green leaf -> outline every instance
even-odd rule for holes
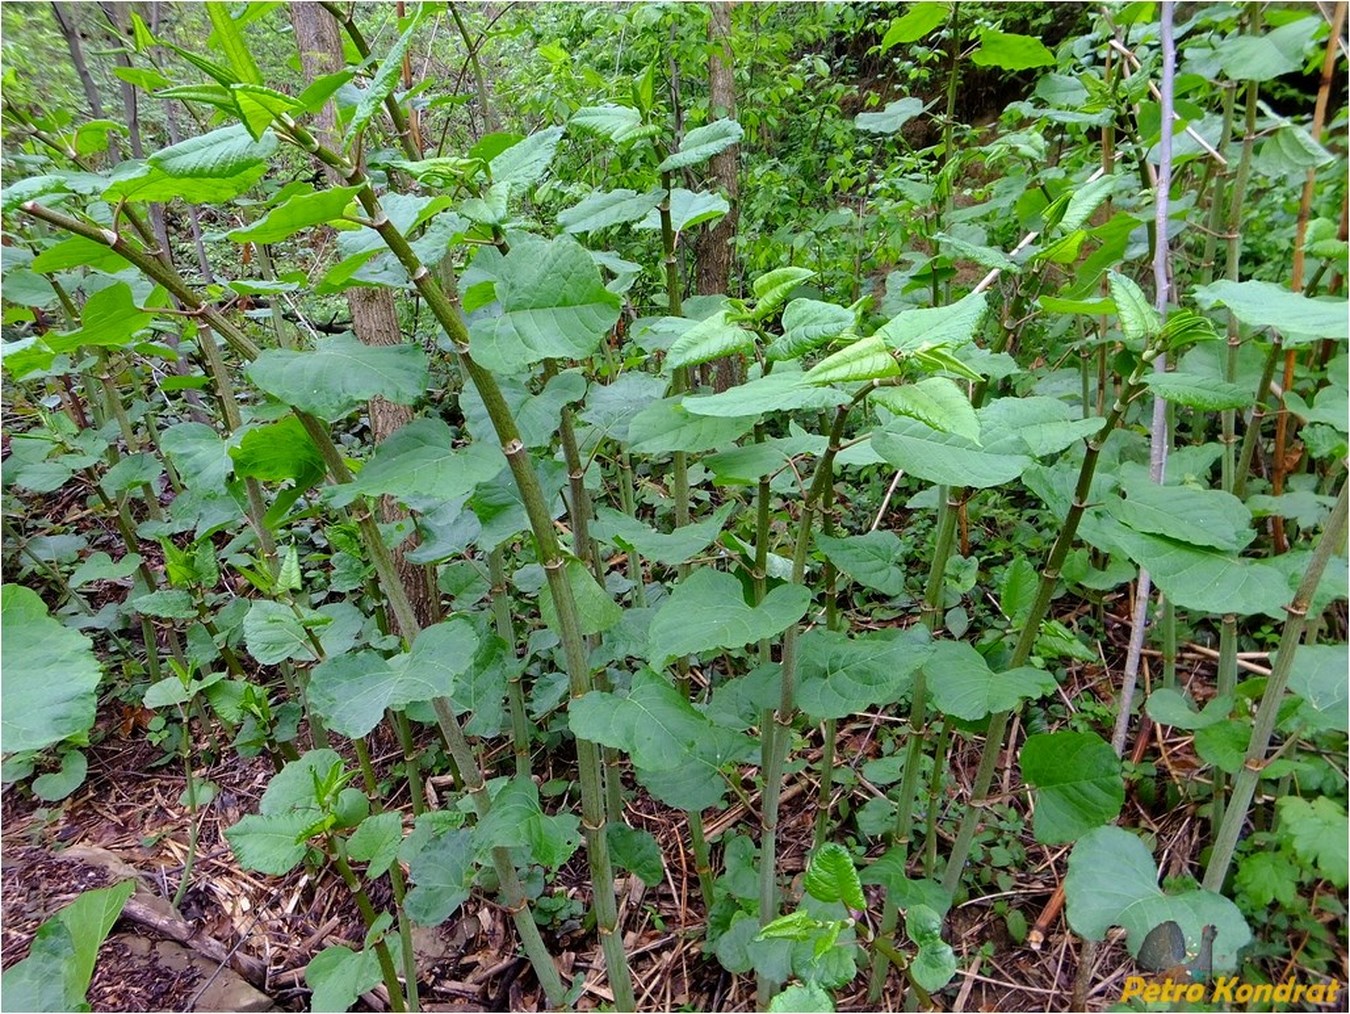
[[[684,396],[676,396],[652,403],[631,419],[628,434],[630,452],[646,454],[658,454],[676,451],[697,452],[727,445],[753,428],[756,416],[715,417],[693,413],[683,404]]]
[[[667,534],[656,531],[629,515],[603,506],[596,506],[596,516],[591,528],[591,534],[600,541],[637,551],[644,559],[672,566],[687,562],[707,548],[718,536],[736,505],[727,503],[703,521],[682,526]]]
[[[33,779],[31,789],[37,798],[50,802],[55,802],[66,798],[83,784],[87,775],[88,765],[87,757],[80,750],[71,750],[63,754],[59,771],[52,773],[45,773]]]
[[[927,2],[911,4],[907,12],[889,26],[880,45],[880,51],[883,55],[896,45],[916,42],[945,21],[949,13],[949,5],[945,3]]]
[[[85,267],[111,273],[119,272],[130,266],[129,262],[109,246],[87,237],[76,235],[60,241],[39,253],[31,262],[30,269],[37,274],[49,274],[77,267]],[[91,300],[110,289],[105,289],[91,295]],[[6,283],[8,288],[10,273],[6,272]],[[130,288],[122,284],[121,288],[127,289],[129,296]]]
[[[276,243],[306,228],[331,222],[343,214],[361,188],[353,186],[327,189],[294,196],[273,208],[262,218],[250,225],[227,233],[227,238],[238,243],[251,242],[261,244]]]
[[[892,598],[903,593],[905,572],[903,566],[905,551],[898,537],[892,531],[876,530],[861,535],[838,538],[816,533],[816,544],[835,566],[861,584]]]
[[[494,183],[505,183],[514,188],[526,189],[541,180],[553,158],[564,132],[564,127],[556,126],[539,131],[524,138],[492,158],[489,163],[489,172]]]
[[[129,600],[128,605],[135,611],[145,616],[170,619],[192,619],[198,617],[198,612],[189,592],[179,589],[162,589]]]
[[[312,991],[310,1003],[312,1011],[348,1011],[362,995],[380,983],[382,976],[377,955],[373,950],[353,951],[344,945],[332,945],[326,947],[311,959],[305,968],[305,981]]]
[[[1023,779],[1036,790],[1034,828],[1036,840],[1045,844],[1058,844],[1075,840],[1086,832],[1114,820],[1124,804],[1124,786],[1119,759],[1108,743],[1093,733],[1063,732],[1031,735],[1022,748],[1020,762]]]
[[[645,136],[646,132],[642,125],[642,115],[637,109],[613,104],[581,108],[570,118],[569,125],[586,132],[603,135],[618,143],[638,137]]]
[[[142,559],[140,555],[135,553],[128,553],[115,563],[106,553],[96,552],[78,566],[67,581],[72,589],[77,589],[95,581],[109,580],[116,581],[131,576],[138,568]]]
[[[819,847],[809,860],[803,881],[803,890],[821,902],[842,902],[851,909],[864,910],[868,907],[861,888],[861,884],[850,853],[839,844],[827,843]]]
[[[1263,614],[1279,618],[1292,596],[1288,583],[1279,569],[1263,561],[1232,556],[1207,547],[1191,545],[1116,525],[1110,536],[1134,562],[1148,569],[1155,585],[1179,607],[1212,613]]]
[[[69,738],[81,737],[93,724],[101,671],[89,638],[49,617],[46,606],[35,592],[16,584],[5,584],[0,591],[0,650],[9,677],[0,682],[0,720],[5,753],[37,750]]]
[[[642,220],[662,202],[665,191],[656,190],[643,194],[625,188],[612,191],[597,191],[590,194],[577,204],[560,212],[557,217],[558,224],[567,234],[588,233],[615,225]]]
[[[1233,706],[1233,699],[1229,696],[1216,697],[1207,704],[1203,711],[1197,712],[1192,709],[1188,700],[1178,690],[1163,687],[1154,691],[1149,695],[1146,705],[1146,712],[1157,723],[1191,731],[1200,729],[1226,721]]]
[[[869,112],[857,114],[854,119],[854,128],[868,133],[885,134],[894,134],[900,131],[906,123],[923,112],[924,104],[920,98],[907,97],[888,103],[881,112]]]
[[[741,127],[734,119],[721,119],[692,130],[685,135],[678,151],[666,158],[657,168],[658,172],[666,173],[702,163],[740,141],[744,134]]]
[[[1116,307],[1122,331],[1127,341],[1146,342],[1158,333],[1161,324],[1158,314],[1137,284],[1132,279],[1112,270],[1108,275],[1111,298]]]
[[[418,33],[424,17],[431,9],[426,5],[419,5],[403,32],[382,59],[369,86],[364,90],[348,125],[344,140],[344,147],[349,148],[364,131],[378,111],[397,88],[402,70],[404,57],[411,43]]]
[[[1216,411],[1247,408],[1255,402],[1252,390],[1211,378],[1177,372],[1149,374],[1143,382],[1157,396],[1169,402],[1207,411]]]
[[[573,557],[567,560],[564,571],[571,589],[582,634],[589,635],[602,633],[617,624],[623,615],[623,610],[598,583],[584,563]],[[540,614],[545,623],[561,634],[561,628],[550,588],[546,583],[540,594]]]
[[[161,448],[171,460],[182,479],[191,487],[209,489],[223,489],[233,465],[226,444],[210,425],[195,423],[178,423],[166,429],[161,436]]]
[[[1229,900],[1212,892],[1197,890],[1167,896],[1157,885],[1158,871],[1146,845],[1132,833],[1110,825],[1092,830],[1079,839],[1070,856],[1065,888],[1067,918],[1073,930],[1089,940],[1102,940],[1113,925],[1127,930],[1127,947],[1132,955],[1137,955],[1147,935],[1159,924],[1171,920],[1181,927],[1191,954],[1198,950],[1203,926],[1214,925],[1213,970],[1230,971],[1237,967],[1239,950],[1250,942],[1252,936],[1240,912]]]
[[[1030,36],[1002,32],[986,28],[981,34],[981,44],[970,57],[972,63],[982,67],[997,67],[1004,70],[1017,71],[1044,66],[1052,66],[1055,62],[1054,54],[1039,40]]]
[[[222,5],[212,5],[207,7],[207,13],[213,27],[212,40],[224,53],[235,74],[241,82],[257,85],[263,84],[263,78],[251,50],[228,8]]]
[[[897,376],[901,372],[898,364],[884,341],[875,335],[855,341],[829,356],[810,369],[805,376],[810,383],[821,384],[855,382]]]
[[[995,674],[981,655],[970,645],[959,642],[942,641],[935,644],[928,660],[923,663],[934,704],[944,715],[969,721],[982,719],[994,713],[1012,710],[1024,700],[1037,698],[1054,692],[1057,684],[1052,674],[1032,667],[1022,667]]]
[[[242,121],[254,139],[261,139],[267,129],[281,117],[302,112],[302,106],[292,97],[284,93],[258,84],[243,83],[234,85],[230,89]]]
[[[1150,481],[1145,471],[1141,468],[1123,473],[1125,499],[1113,498],[1106,503],[1109,513],[1134,530],[1165,536],[1189,544],[1236,552],[1245,548],[1256,535],[1251,526],[1251,513],[1240,500],[1226,492],[1178,486],[1161,486]]]
[[[450,500],[469,495],[478,484],[491,480],[502,471],[504,463],[500,450],[490,444],[481,441],[456,449],[450,427],[437,417],[414,419],[382,441],[354,481],[331,489],[327,499],[336,506],[346,506],[358,495],[376,496],[391,495],[406,501],[416,496]]]
[[[550,870],[555,869],[567,861],[580,844],[579,818],[574,814],[547,815],[540,807],[537,788],[532,779],[522,776],[513,779],[493,797],[491,811],[480,820],[473,833],[473,845],[481,852],[497,847],[527,847],[530,851],[532,860]]]
[[[785,303],[787,299],[803,282],[817,274],[814,270],[802,267],[787,266],[775,269],[757,277],[752,284],[752,292],[756,300],[752,320],[766,320]]]
[[[770,1002],[768,1008],[769,1012],[834,1012],[836,1008],[828,992],[813,983],[790,985],[775,996]],[[919,6],[929,6],[927,3]]]
[[[1289,678],[1289,689],[1323,715],[1329,727],[1342,732],[1347,731],[1347,700],[1350,696],[1350,687],[1345,676],[1350,669],[1346,644],[1326,645],[1305,645],[1300,647],[1294,658],[1293,668]]]
[[[935,992],[945,986],[955,975],[957,966],[954,952],[941,936],[942,919],[938,912],[923,904],[909,906],[905,916],[906,933],[918,946],[918,951],[910,965],[909,972],[920,987],[929,992]]]
[[[816,720],[839,718],[876,706],[894,703],[908,690],[913,673],[929,658],[931,648],[926,631],[889,629],[850,637],[841,632],[815,629],[803,634],[799,643],[799,684],[796,700],[802,711]]]
[[[620,822],[610,821],[606,827],[606,835],[613,860],[616,865],[635,874],[650,887],[654,887],[663,881],[665,870],[660,845],[650,833],[644,830],[632,828]]]
[[[232,175],[192,177],[175,176],[151,164],[125,162],[111,173],[111,182],[101,195],[103,200],[110,203],[121,201],[139,203],[172,201],[176,199],[193,204],[222,203],[230,201],[255,185],[267,171],[267,162],[261,161],[248,165]]]
[[[676,772],[686,767],[708,766],[713,768],[746,754],[753,742],[740,733],[715,725],[689,703],[688,698],[658,673],[644,666],[635,673],[628,696],[594,691],[571,703],[568,715],[569,726],[578,737],[625,751],[637,768],[645,773]]]
[[[330,729],[352,738],[364,736],[380,722],[386,709],[401,710],[411,703],[449,697],[474,660],[479,640],[471,622],[461,616],[425,628],[417,637],[410,651],[385,659],[370,651],[334,656],[313,669],[309,689],[311,706],[324,718]]]
[[[95,293],[87,300],[81,314],[82,325],[79,329],[48,336],[45,343],[55,353],[71,352],[80,347],[122,347],[130,343],[133,336],[149,326],[153,318],[151,314],[135,306],[131,289],[127,284],[119,282]]]
[[[842,390],[818,386],[799,370],[781,366],[768,376],[762,376],[713,395],[685,398],[681,407],[695,415],[732,419],[757,417],[768,413],[801,409],[830,409],[848,402],[852,395]]]
[[[873,403],[882,405],[886,410],[896,415],[916,419],[935,431],[955,434],[976,445],[980,444],[980,423],[968,396],[954,381],[946,377],[928,377],[913,384],[875,389],[869,396]]]
[[[1279,817],[1279,835],[1291,843],[1296,854],[1309,866],[1315,865],[1318,873],[1334,886],[1343,890],[1350,876],[1350,859],[1347,848],[1350,837],[1347,833],[1347,816],[1344,806],[1330,797],[1320,796],[1311,801],[1295,796],[1285,796],[1275,801]]]
[[[472,840],[472,832],[466,828],[454,828],[434,837],[411,859],[409,877],[416,886],[406,895],[405,908],[411,920],[422,926],[435,926],[445,921],[469,896],[473,878],[475,849]]]
[[[303,624],[291,608],[278,602],[260,599],[253,602],[243,621],[244,639],[250,654],[263,665],[275,665],[287,660],[312,661],[317,657]]]
[[[147,160],[150,166],[174,178],[197,178],[230,179],[266,161],[276,150],[278,143],[274,135],[268,133],[256,141],[242,124],[236,124],[193,137],[149,155]]]
[[[811,599],[811,592],[801,585],[785,584],[772,589],[758,608],[746,604],[740,583],[734,576],[703,566],[678,583],[653,618],[649,631],[649,659],[659,667],[672,659],[719,648],[734,648],[779,634],[805,614]]]
[[[289,872],[303,859],[307,849],[306,831],[312,827],[318,816],[318,811],[301,809],[286,813],[246,815],[224,831],[237,860],[244,868],[269,875],[280,876]]]
[[[954,303],[940,307],[909,309],[898,314],[875,332],[892,348],[906,356],[942,346],[959,347],[972,341],[988,310],[987,295],[983,293],[971,293]]]
[[[546,358],[580,359],[591,355],[618,319],[620,298],[606,289],[598,269],[584,248],[568,236],[551,240],[531,239],[515,243],[497,267],[495,287],[502,314],[477,320],[470,326],[472,356],[490,370],[509,375]]]
[[[148,451],[125,455],[116,465],[108,469],[99,484],[110,497],[115,497],[129,489],[145,484],[152,484],[164,474],[163,467],[156,456]]]
[[[275,483],[291,479],[302,489],[307,489],[321,481],[326,473],[326,467],[321,454],[299,420],[292,414],[276,422],[254,427],[245,432],[238,446],[228,449],[236,475]]]
[[[806,298],[797,298],[788,303],[782,314],[783,335],[772,342],[765,351],[766,358],[772,361],[796,359],[850,330],[855,325],[855,315],[851,310],[834,304]]]
[[[1303,66],[1303,54],[1322,22],[1319,17],[1300,18],[1264,34],[1241,34],[1226,39],[1216,47],[1220,66],[1225,76],[1233,80],[1252,81],[1265,81],[1297,71]]]
[[[681,188],[675,188],[670,191],[670,212],[672,227],[677,234],[698,225],[713,221],[728,213],[730,206],[724,197],[717,193],[709,191],[694,192]],[[661,228],[659,212],[654,208],[636,227],[640,229],[653,230]]]
[[[392,864],[403,841],[402,816],[396,811],[386,811],[366,817],[349,838],[347,844],[349,858],[368,863],[365,873],[366,879],[373,880],[383,875]]]
[[[318,339],[314,351],[266,350],[247,368],[250,378],[262,389],[285,403],[330,422],[340,420],[365,401],[379,397],[398,404],[411,404],[426,391],[428,380],[426,355],[419,345],[367,346],[348,334]]]
[[[1010,453],[992,453],[989,449],[980,447],[968,437],[939,431],[915,419],[898,417],[873,434],[872,445],[888,462],[916,477],[933,483],[979,488],[1002,485],[1020,476],[1035,461],[1022,447]]]
[[[1302,345],[1318,339],[1344,339],[1350,336],[1346,300],[1333,297],[1309,297],[1272,282],[1253,280],[1238,282],[1224,279],[1196,289],[1195,298],[1200,305],[1207,308],[1216,303],[1224,305],[1245,325],[1255,328],[1273,328],[1284,336],[1288,345]]]
[[[729,311],[722,310],[695,324],[676,339],[668,351],[665,366],[671,370],[701,364],[729,355],[754,350],[754,333],[729,322]]]

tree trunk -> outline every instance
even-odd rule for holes
[[[729,212],[714,224],[704,228],[698,237],[696,249],[696,291],[700,294],[719,294],[727,291],[730,279],[738,215],[738,180],[739,146],[734,145],[712,157],[709,164],[711,179],[727,198],[730,205]],[[731,2],[715,2],[710,5],[709,39],[710,43],[709,69],[710,101],[709,119],[735,118],[736,103],[731,35]],[[720,391],[738,383],[743,370],[739,358],[728,357],[715,362],[715,388]]]
[[[309,79],[340,71],[344,64],[342,46],[337,23],[317,2],[296,2],[289,6],[304,74]],[[387,288],[349,288],[345,294],[357,338],[366,345],[397,345],[403,342],[392,291]],[[406,549],[416,545],[415,539],[394,550],[395,563],[419,622],[427,627],[439,620],[439,602],[431,569],[406,560]],[[413,419],[412,408],[376,398],[368,403],[368,414],[377,445]],[[315,122],[315,134],[323,144],[338,147],[333,106],[330,101],[320,112]],[[410,515],[391,497],[382,497],[379,506],[380,517],[385,523],[407,519]],[[391,617],[389,622],[397,629],[397,622]]]

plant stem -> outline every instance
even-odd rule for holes
[[[499,545],[488,553],[491,604],[498,636],[506,643],[517,661],[508,680],[508,706],[512,729],[512,741],[516,775],[527,778],[531,775],[530,754],[530,727],[525,705],[522,682],[523,668],[516,655],[516,638],[504,573],[504,549]]]
[[[1346,531],[1350,483],[1344,483],[1311,557],[1294,597],[1286,609],[1287,614],[1277,652],[1253,722],[1251,736],[1242,767],[1234,779],[1230,801],[1214,843],[1202,885],[1205,890],[1218,892],[1222,889],[1240,833],[1247,817],[1261,773],[1268,761],[1267,754],[1297,650],[1308,620],[1308,609],[1329,560],[1340,548]]]
[[[368,929],[373,929],[377,919],[377,914],[364,886],[352,870],[347,860],[342,840],[335,835],[329,834],[328,841],[335,866],[356,901]],[[381,970],[392,1010],[400,1012],[408,1009],[402,987],[390,952],[384,939],[380,938],[373,944]]]

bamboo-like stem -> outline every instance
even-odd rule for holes
[[[1234,851],[1251,806],[1257,784],[1268,761],[1267,755],[1294,660],[1308,620],[1308,610],[1328,561],[1340,548],[1346,531],[1350,483],[1343,483],[1335,504],[1310,559],[1305,573],[1291,602],[1286,608],[1287,615],[1276,655],[1254,719],[1251,736],[1242,767],[1234,779],[1230,800],[1215,840],[1202,884],[1204,889],[1219,893],[1227,875]]]
[[[778,916],[776,856],[776,836],[784,767],[795,710],[795,687],[799,625],[794,623],[785,631],[782,645],[780,699],[777,711],[765,711],[762,720],[762,775],[759,916],[760,925],[765,926]],[[792,583],[803,584],[814,515],[822,499],[825,487],[833,481],[833,464],[840,447],[850,405],[844,405],[837,410],[826,448],[817,465],[802,507],[793,557]],[[764,1010],[780,983],[762,973],[757,976],[757,1005]]]
[[[516,776],[528,778],[531,774],[530,755],[530,727],[524,699],[522,666],[516,666],[508,682],[508,707],[512,730],[513,749]],[[517,643],[505,579],[504,550],[499,546],[489,551],[488,560],[491,604],[498,636],[508,645],[514,657]]]
[[[1088,506],[1091,484],[1102,446],[1121,419],[1129,402],[1142,390],[1144,374],[1158,353],[1147,347],[1139,364],[1127,380],[1100,430],[1087,444],[1072,502],[1042,570],[1036,594],[1007,666],[1010,670],[1024,664],[1034,647],[1042,620],[1046,614],[1064,561],[1075,538],[1077,529]],[[1002,747],[1010,712],[997,712],[990,717],[981,756],[967,805],[943,875],[942,886],[949,894],[954,894],[959,884]]]
[[[470,357],[466,325],[431,272],[423,265],[402,233],[389,221],[364,171],[322,145],[310,133],[287,117],[282,124],[298,146],[337,172],[349,185],[361,187],[356,196],[382,240],[408,273],[414,285],[448,337],[462,371],[475,386],[489,416],[521,497],[554,603],[572,698],[579,698],[593,689],[587,653],[563,556],[543,491],[508,405],[494,376]],[[596,743],[577,737],[577,751],[582,800],[582,824],[592,876],[597,925],[616,1008],[630,1011],[635,1004],[631,976],[619,928],[613,873],[605,831],[606,820],[600,752]]]
[[[694,856],[696,873],[699,881],[700,893],[706,910],[711,910],[715,900],[714,883],[709,848],[704,832],[702,814],[689,811],[689,817],[698,817],[689,821],[691,845]]]
[[[377,914],[364,886],[351,868],[346,856],[345,847],[339,837],[330,833],[327,840],[337,870],[356,902],[368,929],[375,928]],[[390,952],[384,939],[380,938],[373,944],[388,994],[391,1010],[401,1012],[408,1009],[402,986]]]

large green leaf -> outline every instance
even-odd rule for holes
[[[1303,645],[1298,649],[1289,681],[1289,689],[1323,715],[1329,727],[1347,732],[1347,700],[1350,696],[1346,675],[1350,668],[1346,644],[1329,645]]]
[[[866,112],[857,114],[854,119],[855,128],[864,132],[882,134],[895,134],[908,122],[924,111],[924,100],[913,97],[907,97],[888,103],[881,112]],[[939,6],[934,4],[926,4],[920,6],[929,7]]]
[[[1244,549],[1256,535],[1251,526],[1251,513],[1240,500],[1228,493],[1217,490],[1196,489],[1184,486],[1163,486],[1150,482],[1145,471],[1131,469],[1123,472],[1125,499],[1113,498],[1107,501],[1107,510],[1120,521],[1135,530],[1168,537],[1185,543],[1234,552]]]
[[[916,42],[948,18],[950,8],[947,3],[931,2],[911,4],[905,14],[891,23],[883,37],[879,50],[883,55],[896,45]]]
[[[898,537],[891,531],[877,530],[860,535],[838,538],[820,533],[816,534],[816,544],[835,566],[861,584],[892,597],[900,595],[904,588],[904,549]]]
[[[1262,561],[1234,556],[1206,546],[1195,546],[1162,536],[1146,533],[1117,525],[1110,530],[1110,536],[1134,562],[1148,569],[1154,583],[1176,606],[1215,614],[1236,613],[1240,615],[1262,614],[1278,618],[1293,595],[1284,576],[1278,568]]]
[[[421,926],[435,926],[445,921],[469,896],[473,881],[475,848],[472,839],[472,832],[466,828],[454,828],[437,835],[418,851],[409,864],[409,877],[415,886],[407,895],[405,906],[409,917]]]
[[[611,191],[597,191],[590,194],[575,205],[560,212],[557,217],[558,224],[566,233],[587,233],[615,225],[644,219],[664,199],[664,191],[656,190],[641,194],[629,189],[620,189]]]
[[[299,420],[292,414],[276,422],[250,428],[245,432],[238,445],[228,450],[237,475],[275,482],[291,479],[304,490],[321,481],[326,473],[326,466],[321,454]]]
[[[239,26],[226,6],[208,8],[207,13],[213,28],[209,41],[213,43],[223,51],[235,74],[241,82],[259,85],[263,84],[263,77]]]
[[[1246,408],[1254,403],[1253,391],[1237,385],[1197,375],[1180,372],[1153,373],[1144,379],[1145,384],[1157,396],[1169,402],[1206,411],[1217,411]]]
[[[230,201],[255,185],[269,168],[264,160],[252,163],[229,176],[176,177],[154,165],[129,161],[118,166],[110,175],[110,182],[101,195],[103,200],[113,204],[119,201],[139,203],[172,201],[176,199],[193,204],[217,204]]]
[[[229,232],[226,238],[241,243],[250,242],[264,244],[276,243],[306,228],[331,222],[343,214],[361,188],[356,186],[326,189],[296,195],[273,208],[262,218],[250,225]]]
[[[730,207],[726,199],[716,192],[708,191],[693,192],[683,188],[675,188],[670,191],[669,206],[672,227],[677,234],[698,225],[713,221],[728,213]],[[661,229],[659,210],[653,208],[636,228],[647,230]]]
[[[1216,303],[1224,305],[1243,323],[1254,328],[1273,328],[1283,335],[1288,344],[1303,344],[1320,339],[1344,339],[1350,336],[1346,300],[1332,297],[1309,297],[1272,282],[1255,280],[1239,282],[1224,279],[1196,289],[1195,297],[1201,306],[1208,307]]]
[[[222,489],[232,468],[232,461],[227,446],[216,431],[204,423],[186,422],[169,427],[161,434],[161,448],[170,459],[181,477],[189,486],[202,489]]]
[[[109,246],[84,236],[75,235],[62,240],[49,247],[34,257],[29,266],[32,271],[38,274],[49,274],[77,267],[86,267],[115,274],[131,266],[129,262]],[[7,271],[5,279],[8,290],[11,273]],[[5,298],[13,300],[12,295],[7,290]],[[50,291],[50,287],[45,281],[42,285]]]
[[[770,271],[755,278],[752,284],[752,293],[755,299],[753,320],[765,320],[778,310],[801,284],[816,274],[813,269],[796,266],[785,266]]]
[[[570,119],[569,124],[583,131],[603,135],[618,143],[644,136],[649,131],[643,126],[641,113],[635,108],[617,105],[603,105],[580,108]]]
[[[945,377],[928,377],[917,382],[896,387],[881,387],[870,393],[871,400],[893,414],[918,420],[934,430],[956,434],[975,444],[980,443],[980,422],[967,394],[952,379]]]
[[[497,448],[485,442],[476,442],[466,447],[455,448],[452,431],[441,419],[428,417],[414,420],[392,434],[379,444],[374,453],[353,482],[332,488],[328,495],[330,502],[343,507],[359,495],[392,495],[404,500],[422,496],[449,500],[468,495],[480,483],[493,479],[504,467],[504,458]]]
[[[1325,796],[1309,800],[1296,796],[1287,796],[1277,800],[1280,836],[1288,840],[1299,857],[1309,867],[1313,867],[1334,886],[1344,890],[1350,877],[1350,857],[1348,853],[1347,814],[1344,806],[1335,799]]]
[[[506,375],[547,358],[581,359],[593,353],[618,319],[620,298],[605,288],[600,272],[586,250],[568,236],[550,240],[532,239],[517,242],[496,267],[495,290],[502,313],[473,321],[470,331],[472,355],[485,367]]]
[[[971,61],[978,66],[987,67],[991,66],[1010,71],[1019,71],[1037,67],[1055,65],[1055,55],[1038,39],[1031,36],[1008,33],[986,28],[981,34],[980,45],[970,57]]]
[[[692,130],[685,135],[678,151],[667,157],[658,167],[659,172],[671,172],[704,162],[713,156],[740,141],[744,132],[734,119],[721,119]]]
[[[931,648],[926,632],[921,629],[902,630],[890,629],[849,637],[841,632],[817,629],[807,632],[800,640],[798,706],[815,720],[841,718],[876,705],[894,703],[909,687],[912,675],[929,656]]]
[[[68,738],[83,736],[93,724],[101,671],[88,638],[50,617],[41,598],[28,588],[15,584],[5,584],[0,591],[0,653],[4,657],[5,677],[0,686],[0,722],[3,726],[3,748],[6,753],[40,749]]]
[[[572,557],[565,562],[564,573],[571,589],[581,634],[588,635],[599,634],[615,626],[623,617],[622,609],[599,584],[586,565],[579,559]],[[561,635],[561,627],[550,586],[546,583],[540,592],[540,614],[545,623]]]
[[[658,454],[676,451],[697,452],[727,445],[753,428],[756,416],[747,414],[730,417],[718,417],[694,414],[683,404],[684,396],[675,396],[651,404],[632,419],[627,433],[631,451],[647,454]]]
[[[840,901],[853,910],[863,910],[867,908],[858,874],[850,854],[844,847],[834,843],[826,843],[818,848],[809,860],[803,881],[803,889],[814,898],[825,903]]]
[[[716,767],[745,755],[754,745],[746,735],[715,725],[691,705],[686,697],[656,671],[643,667],[634,674],[631,691],[626,695],[594,691],[572,702],[568,715],[569,725],[576,736],[625,751],[639,770],[652,773],[675,772],[687,765]]]
[[[1119,759],[1108,743],[1093,733],[1063,731],[1029,736],[1019,757],[1023,779],[1035,789],[1034,831],[1037,840],[1048,845],[1074,841],[1088,831],[1112,821],[1119,814],[1124,801],[1124,786]]]
[[[905,355],[912,355],[927,349],[943,346],[958,347],[971,342],[988,309],[988,296],[983,293],[971,293],[954,303],[940,307],[908,309],[898,314],[876,332],[889,346]]]
[[[713,395],[685,398],[682,404],[684,409],[695,415],[725,418],[751,418],[772,412],[806,409],[830,409],[847,403],[852,396],[844,391],[815,384],[801,370],[780,366],[767,376],[762,376]]]
[[[1198,951],[1203,927],[1214,925],[1213,970],[1230,971],[1237,966],[1239,950],[1251,941],[1250,930],[1235,905],[1219,894],[1197,890],[1167,896],[1158,886],[1158,870],[1148,849],[1137,836],[1116,826],[1095,828],[1079,839],[1070,856],[1065,885],[1066,916],[1073,930],[1089,940],[1102,940],[1113,925],[1126,929],[1129,953],[1137,956],[1146,936],[1157,926],[1169,920],[1180,925],[1191,953]]]
[[[348,148],[361,135],[389,96],[393,94],[400,80],[404,58],[413,39],[418,35],[422,21],[431,8],[425,5],[419,5],[399,37],[384,55],[368,87],[360,93],[360,98],[349,122],[343,144]]]
[[[274,135],[266,132],[261,139],[255,140],[244,125],[236,124],[192,137],[148,156],[148,164],[172,177],[226,179],[236,176],[266,161],[276,150],[278,143]]]
[[[268,600],[255,600],[244,618],[243,629],[246,644],[251,655],[263,665],[274,665],[287,660],[311,661],[317,657],[304,625],[293,610],[282,603]]]
[[[581,370],[566,370],[550,378],[540,393],[534,394],[523,378],[511,377],[498,378],[501,394],[515,419],[520,438],[527,448],[548,447],[556,439],[560,414],[564,407],[584,399],[587,391],[586,378]],[[471,386],[460,393],[459,404],[469,433],[476,441],[497,445],[497,434],[489,413],[476,389]],[[664,383],[652,377],[664,393]]]
[[[930,693],[937,708],[948,716],[970,721],[981,719],[991,714],[1011,710],[1024,700],[1037,698],[1053,692],[1057,686],[1053,674],[1031,667],[1022,667],[999,673],[993,672],[983,657],[972,646],[959,642],[943,641],[935,644],[930,657],[924,663]]]
[[[469,620],[459,617],[425,628],[417,637],[410,651],[385,659],[370,651],[332,657],[313,669],[309,689],[311,706],[324,718],[329,728],[351,738],[363,737],[382,719],[385,709],[401,710],[411,703],[451,696],[458,678],[472,665],[478,645],[478,636]]]
[[[1222,41],[1216,48],[1220,66],[1225,76],[1234,80],[1265,81],[1297,71],[1303,66],[1304,52],[1323,22],[1318,16],[1304,16],[1263,34],[1239,34]]]
[[[750,351],[754,346],[754,333],[729,321],[729,311],[722,310],[695,324],[676,339],[667,352],[666,367],[672,370],[704,363],[735,353]]]
[[[356,951],[342,945],[329,945],[314,956],[305,967],[305,982],[311,989],[311,1009],[317,1011],[348,1011],[362,995],[379,983],[382,975],[377,952],[371,949]]]
[[[992,453],[965,436],[939,431],[915,419],[898,416],[872,435],[872,445],[888,462],[923,480],[946,485],[983,488],[1001,485],[1015,479],[1035,461],[1024,449],[1010,453]]]
[[[367,346],[348,334],[319,339],[313,351],[265,350],[248,368],[249,377],[262,389],[285,403],[330,422],[341,419],[365,401],[379,397],[398,404],[411,404],[426,391],[428,379],[426,355],[419,345]]]
[[[667,534],[659,532],[627,514],[602,506],[597,507],[591,533],[597,540],[637,551],[644,559],[668,565],[685,563],[704,550],[716,539],[727,519],[736,506],[728,502],[703,521],[682,526]]]
[[[777,635],[805,614],[811,599],[811,592],[802,585],[785,584],[771,590],[759,607],[753,607],[745,601],[740,582],[733,576],[707,566],[694,571],[674,588],[653,619],[649,631],[649,657],[655,665],[661,666],[671,659],[719,648],[738,648],[746,644]]]
[[[819,362],[806,373],[806,377],[811,383],[822,384],[857,382],[900,375],[900,367],[885,342],[875,335],[853,342]]]
[[[531,134],[492,158],[489,163],[489,171],[494,183],[507,183],[513,187],[528,188],[543,178],[562,138],[565,127],[555,126]]]
[[[766,358],[775,361],[795,359],[843,334],[855,325],[855,316],[852,310],[835,304],[807,298],[797,298],[788,303],[781,317],[783,335],[773,341],[765,351]]]
[[[1159,315],[1138,285],[1126,275],[1111,270],[1108,275],[1111,297],[1116,307],[1122,332],[1128,341],[1143,342],[1156,334],[1161,325]]]
[[[501,789],[492,800],[491,810],[474,829],[473,844],[481,853],[495,847],[527,847],[530,851],[532,860],[548,869],[555,869],[567,860],[580,844],[579,819],[575,814],[548,815],[540,806],[538,788],[529,777],[516,777]]]

